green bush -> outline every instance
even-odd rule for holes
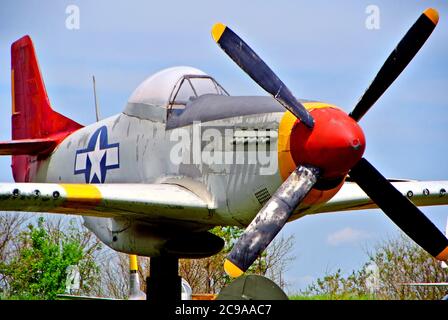
[[[434,286],[417,286],[408,284],[415,283],[429,283],[446,282],[448,278],[448,269],[441,268],[440,262],[436,260],[407,237],[403,235],[399,238],[383,241],[377,245],[373,252],[368,253],[369,259],[358,271],[353,271],[349,276],[343,276],[340,269],[323,277],[318,279],[297,297],[325,297],[331,299],[351,299],[355,298],[405,300],[426,300],[441,299],[447,293],[448,287]]]
[[[72,225],[66,230],[55,229],[51,230],[45,227],[45,221],[42,217],[37,220],[37,227],[31,224],[20,235],[20,239],[15,243],[18,247],[13,257],[7,261],[0,261],[0,274],[3,278],[3,284],[4,289],[3,298],[14,299],[55,299],[57,294],[64,293],[66,288],[67,268],[72,265],[76,265],[80,271],[84,287],[89,285],[87,279],[93,280],[98,269],[94,261],[85,254],[80,237],[80,231]]]

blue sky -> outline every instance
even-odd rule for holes
[[[233,95],[262,95],[266,94],[226,56],[211,39],[210,30],[214,23],[220,21],[230,26],[246,40],[299,97],[332,102],[349,112],[394,47],[424,9],[431,6],[439,10],[440,22],[430,39],[400,77],[361,121],[367,140],[366,156],[385,176],[426,180],[448,180],[446,136],[448,132],[448,111],[445,91],[448,84],[448,5],[446,1],[278,1],[230,1],[221,2],[199,1],[27,1],[2,1],[0,20],[0,140],[10,140],[10,43],[27,33],[33,38],[51,102],[55,109],[83,124],[92,123],[95,118],[91,80],[92,73],[96,75],[98,96],[103,118],[120,112],[134,88],[149,75],[161,69],[176,65],[190,65],[203,70],[216,78]],[[307,217],[287,225],[281,233],[295,235],[294,254],[297,258],[286,274],[293,291],[304,287],[309,281],[339,268],[346,272],[359,267],[366,259],[366,250],[372,249],[379,240],[399,234],[398,230],[381,211],[372,210]],[[380,8],[380,30],[369,30],[365,27],[366,7],[372,3]],[[65,26],[66,6],[76,4],[80,10],[80,30],[68,30]],[[422,208],[431,220],[442,230],[448,215],[448,207]],[[9,157],[1,157],[0,162],[0,181],[12,181]]]

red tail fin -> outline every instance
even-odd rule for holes
[[[51,108],[43,80],[41,75],[32,41],[29,36],[25,36],[12,44],[11,49],[12,89],[12,136],[13,140],[20,139],[45,138],[51,135],[63,133],[69,133],[82,127],[81,125],[62,115],[56,112]]]
[[[54,111],[51,107],[40,71],[31,37],[25,36],[12,44],[11,49],[12,108],[12,141],[24,139],[30,140],[37,139],[36,143],[43,139],[53,141],[55,146],[70,133],[82,127],[83,126],[70,119]],[[31,161],[36,157],[17,155],[12,157],[12,167],[15,180],[19,182],[30,181],[30,171]],[[46,150],[47,154],[53,150]]]

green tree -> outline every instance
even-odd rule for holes
[[[224,260],[244,231],[245,230],[237,227],[215,227],[209,231],[225,240],[225,244],[222,251],[210,257],[198,259],[180,259],[179,266],[179,273],[192,287],[193,293],[210,294],[216,294],[232,280],[225,272],[223,268]],[[291,254],[291,250],[294,243],[294,236],[284,237],[280,235],[272,242],[260,258],[257,259],[247,272],[249,274],[258,274],[263,275],[271,279],[284,288],[287,284],[284,279],[283,274],[289,264],[294,258]],[[128,282],[129,274],[129,258],[126,254],[114,252],[110,250],[110,257],[103,262],[101,266],[102,276],[102,286],[105,291],[105,295],[117,298],[124,298],[128,296],[129,292]],[[142,291],[146,292],[146,278],[149,274],[150,264],[150,258],[144,257],[138,257],[140,282]]]
[[[411,300],[416,299],[426,300],[440,299],[447,293],[448,287],[432,286],[420,286],[408,285],[412,283],[446,282],[448,278],[448,269],[442,269],[440,263],[406,236],[402,235],[401,237],[384,241],[378,244],[372,252],[368,252],[368,261],[358,271],[354,271],[344,278],[340,270],[318,279],[301,293],[307,296],[324,296],[329,299],[366,298],[402,300],[401,299]]]
[[[244,231],[244,229],[232,226],[225,227],[216,227],[209,231],[222,238],[225,242],[223,250],[214,256],[200,259],[181,259],[179,270],[180,274],[191,286],[194,293],[217,293],[225,286],[233,280],[224,272],[223,265],[226,258]],[[257,259],[246,272],[246,274],[253,274],[262,275],[267,277],[274,281],[283,288],[287,285],[283,277],[283,274],[287,266],[294,258],[291,254],[291,250],[294,242],[294,237],[290,236],[286,238],[281,236],[276,238],[262,254]]]
[[[89,257],[92,251],[100,247],[98,243],[88,248],[81,240],[80,231],[72,222],[66,230],[45,223],[42,216],[37,222],[37,226],[31,224],[21,233],[17,243],[18,249],[13,257],[7,261],[0,261],[0,273],[3,277],[3,286],[6,292],[6,297],[14,299],[55,299],[57,294],[64,293],[66,288],[67,268],[74,265],[78,267],[81,277],[81,287],[87,292],[94,284],[98,270],[95,261]]]
[[[216,294],[232,280],[225,272],[223,268],[224,260],[244,231],[245,230],[237,227],[215,227],[209,231],[225,240],[225,244],[222,251],[210,257],[198,259],[180,259],[179,264],[179,275],[189,283],[194,293],[207,294]],[[288,285],[284,279],[283,274],[289,264],[294,258],[291,254],[291,250],[294,243],[294,236],[285,237],[278,236],[248,270],[247,274],[258,274],[266,276],[284,288]],[[104,290],[101,294],[117,298],[124,298],[128,297],[129,291],[129,256],[125,254],[108,250],[109,255],[101,264],[102,281],[101,286]],[[142,292],[146,292],[146,279],[149,275],[150,265],[150,257],[138,257],[140,283]]]

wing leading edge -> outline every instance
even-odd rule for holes
[[[7,211],[42,212],[101,217],[114,217],[137,218],[148,220],[173,220],[205,222],[209,222],[213,214],[214,206],[184,187],[174,184],[66,184],[44,183],[2,183],[0,187],[0,210]],[[448,181],[397,181],[391,183],[403,194],[418,206],[448,205]],[[378,208],[358,185],[352,182],[346,182],[337,194],[325,204],[311,209],[308,214],[342,211],[347,211]]]
[[[416,205],[419,206],[444,205],[448,204],[448,196],[447,192],[448,188],[448,181],[391,181],[392,185],[399,191]],[[326,203],[309,213],[318,213],[355,210],[379,208],[356,183],[350,182],[346,182],[335,196]]]
[[[191,191],[178,185],[170,184],[66,184],[40,183],[5,183],[0,185],[0,210],[9,211],[43,212],[102,217],[131,217],[152,220],[156,219],[171,220],[193,220],[198,221],[210,219],[210,212],[213,208]]]

